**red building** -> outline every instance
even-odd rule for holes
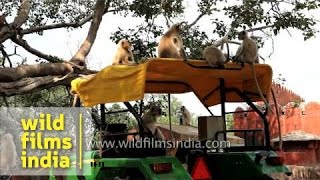
[[[285,140],[285,137],[289,137],[296,133],[296,137],[292,137],[287,141],[284,141],[283,145],[283,153],[287,164],[303,165],[320,163],[320,140],[316,139],[320,136],[320,103],[312,102],[305,104],[303,99],[299,96],[291,91],[286,89],[279,85],[273,84],[273,88],[275,93],[280,113],[281,132],[284,140]],[[256,113],[250,112],[246,113],[238,113],[234,114],[234,129],[251,129],[262,128],[262,122]],[[279,138],[279,131],[277,119],[275,115],[270,112],[268,116],[270,135],[271,139]],[[263,139],[262,134],[255,134],[256,142],[261,143]],[[272,99],[268,100],[275,113],[275,107]],[[313,136],[314,138],[305,140],[305,136]],[[244,110],[239,107],[236,111]],[[244,136],[241,134],[235,134],[240,137]]]

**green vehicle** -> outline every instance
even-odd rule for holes
[[[128,135],[138,135],[143,138],[154,138],[151,133],[145,132],[141,123],[141,115],[129,102],[142,100],[146,93],[180,94],[192,92],[214,118],[214,114],[208,108],[217,105],[221,106],[221,119],[223,123],[222,129],[216,129],[214,135],[197,141],[204,144],[210,141],[227,141],[227,133],[233,132],[243,133],[247,136],[257,133],[263,134],[264,141],[258,145],[246,143],[242,145],[213,149],[206,146],[196,147],[179,147],[175,156],[166,156],[166,149],[146,147],[101,149],[97,151],[86,152],[83,158],[83,171],[91,175],[77,176],[72,176],[77,170],[76,165],[67,171],[67,179],[137,179],[141,180],[176,179],[190,179],[231,180],[235,179],[244,180],[272,179],[271,174],[292,174],[289,168],[283,164],[283,158],[279,157],[272,149],[270,142],[269,125],[267,119],[268,110],[260,110],[253,102],[261,101],[249,66],[241,66],[234,64],[228,64],[224,69],[216,69],[208,66],[207,62],[194,60],[186,61],[174,59],[151,59],[145,63],[136,65],[124,65],[108,66],[90,79],[78,78],[72,82],[72,90],[80,99],[83,106],[88,107],[100,105],[101,119],[100,129],[108,134],[102,140],[126,141]],[[226,130],[226,122],[225,115],[227,114],[225,104],[229,102],[241,103],[245,102],[261,117],[264,127],[260,129],[238,130]],[[136,118],[140,132],[131,133],[127,132],[125,124],[106,124],[105,115],[109,113],[122,113],[120,112],[106,112],[104,103],[123,102],[129,112]],[[272,79],[272,70],[270,66],[257,63],[255,67],[261,90],[267,99],[271,91]],[[209,127],[202,127],[200,123],[198,129],[211,131]],[[74,156],[74,161],[78,158]]]

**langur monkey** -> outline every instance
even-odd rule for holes
[[[241,31],[238,35],[238,39],[243,41],[241,45],[237,50],[235,57],[235,60],[242,63],[248,63],[252,64],[255,63],[259,64],[258,46],[254,40],[250,38],[247,31]]]
[[[190,126],[191,124],[190,125],[191,121],[191,114],[188,109],[184,106],[183,105],[180,109],[181,111],[181,115],[182,115],[180,120],[180,124],[183,125],[185,125]]]
[[[0,162],[0,169],[11,170],[9,169],[17,167],[17,163],[18,155],[17,157],[16,147],[13,141],[13,136],[9,133],[2,136],[1,139],[0,144],[1,142]]]
[[[159,128],[156,125],[157,118],[161,116],[162,115],[162,111],[161,107],[158,106],[154,104],[151,104],[150,108],[144,115],[143,113],[142,120],[142,125],[144,129],[149,130],[150,130],[155,137],[160,140],[165,140],[165,138],[163,134]]]
[[[182,39],[180,34],[181,34],[182,31],[181,28],[182,23],[172,25],[169,30],[162,36],[160,40],[157,48],[158,52],[158,58],[173,58],[182,59],[186,60],[186,54],[184,48]]]
[[[117,47],[118,45],[117,50],[113,59],[113,61],[112,65],[126,64],[130,64],[134,62],[134,57],[132,52],[133,48],[133,46],[131,42],[130,42],[126,39],[122,39],[118,42]]]
[[[247,31],[243,31],[239,33],[238,38],[240,40],[242,40],[242,44],[241,45],[238,49],[235,56],[235,60],[243,64],[245,63],[249,63],[251,67],[252,72],[256,85],[260,95],[264,102],[266,106],[269,110],[273,112],[270,106],[264,96],[260,88],[257,78],[254,66],[254,63],[259,63],[259,60],[258,47],[255,41],[248,36],[248,32]]]
[[[227,60],[225,56],[220,49],[213,45],[209,46],[207,46],[203,51],[203,57],[208,63],[211,67],[223,67]]]

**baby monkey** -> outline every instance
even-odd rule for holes
[[[125,64],[129,64],[134,63],[134,57],[132,52],[133,48],[133,46],[131,42],[130,42],[126,39],[122,39],[118,42],[117,46],[118,46],[117,50],[113,59],[113,61],[112,65]]]
[[[213,45],[209,46],[207,46],[203,51],[203,57],[208,63],[211,67],[223,67],[226,62],[227,58],[226,57],[222,52],[220,49]]]
[[[181,27],[183,23],[177,23],[170,27],[170,28],[161,38],[157,48],[158,50],[158,58],[173,58],[182,59],[186,60],[186,54],[184,48],[182,39],[180,33],[181,35],[182,31]]]

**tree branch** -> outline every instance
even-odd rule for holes
[[[15,34],[17,28],[20,28],[24,22],[28,19],[28,15],[30,10],[30,0],[21,0],[21,5],[19,9],[18,14],[15,18],[13,22],[1,28],[0,35],[0,43],[2,43],[8,39]]]
[[[15,38],[11,38],[12,41],[17,44],[24,48],[24,49],[32,54],[33,54],[41,58],[45,59],[50,62],[60,62],[64,61],[62,59],[55,56],[48,55],[43,53],[42,52],[35,49],[30,46],[27,42],[28,41],[21,39],[23,38],[19,38],[13,37]]]
[[[204,12],[200,14],[193,22],[188,25],[189,29],[190,28],[196,24],[206,13]]]
[[[216,48],[217,47],[221,46],[225,43],[226,43],[241,44],[239,43],[234,41],[230,41],[228,38],[228,37],[231,33],[233,31],[234,27],[231,27],[226,35],[215,43]],[[267,25],[269,26],[265,26],[254,28],[248,29],[247,32],[251,32],[265,29],[270,28],[275,26],[273,25]]]
[[[0,35],[0,43],[2,43],[12,36],[13,34],[8,25],[5,25],[5,26],[1,28]]]
[[[9,67],[12,67],[12,63],[10,58],[6,51],[5,52],[4,47],[1,43],[0,46],[0,50],[2,54],[3,58],[2,66],[5,67],[5,60],[7,59],[9,63]]]
[[[29,34],[37,32],[42,32],[40,31],[55,29],[62,28],[66,28],[70,27],[77,28],[82,26],[91,20],[92,20],[93,16],[93,14],[90,15],[84,18],[80,21],[79,22],[61,23],[54,24],[41,26],[35,27],[34,27],[27,29],[21,31],[21,34]],[[107,13],[108,12],[112,12],[117,10],[113,10],[107,11],[109,10],[105,9],[103,14]]]
[[[215,9],[216,8],[211,8],[213,4],[214,5],[216,2],[216,0],[215,1],[211,1],[211,2],[210,4],[206,4],[209,6],[205,9],[208,9],[204,11],[200,14],[198,16],[193,22],[188,25],[188,28],[190,28],[196,24],[203,16],[209,13]],[[198,5],[199,7],[199,4]]]
[[[247,32],[251,32],[265,29],[274,27],[274,25],[267,25],[269,26],[265,26],[254,28],[248,29]]]
[[[68,66],[63,63],[40,63],[42,64],[29,65],[25,65],[19,66],[15,68],[5,68],[1,69],[0,74],[0,82],[10,82],[17,81],[23,78],[28,77],[36,77],[52,75],[52,76],[57,75],[63,75],[67,73],[68,73]]]
[[[21,0],[21,5],[19,9],[18,16],[16,16],[13,23],[11,24],[16,28],[20,27],[27,21],[31,5],[30,2],[30,0]]]
[[[111,0],[107,0],[107,3],[105,3],[105,0],[97,0],[95,5],[93,17],[91,24],[91,25],[88,32],[87,37],[80,47],[80,48],[76,54],[74,55],[70,61],[78,62],[81,66],[81,64],[85,64],[85,59],[89,53],[91,49],[97,35],[97,32],[101,23],[104,12],[108,10],[110,3]]]
[[[13,68],[2,68],[0,72],[0,82],[12,82],[17,81],[23,78],[31,77],[52,76],[62,76],[67,74],[70,73],[70,69],[69,64],[65,63],[39,63],[41,64],[29,65],[24,65]],[[86,75],[95,73],[98,71],[96,71],[85,69],[81,70],[77,70],[80,71],[76,73],[81,74],[82,74]]]
[[[0,95],[5,96],[11,96],[16,95],[27,94],[35,92],[40,90],[47,89],[60,85],[69,85],[72,80],[76,78],[76,76],[70,77],[62,81],[55,82],[54,79],[59,77],[57,76],[44,76],[46,77],[41,77],[25,78],[20,80],[16,82],[7,82],[5,83],[1,82],[0,85]]]

